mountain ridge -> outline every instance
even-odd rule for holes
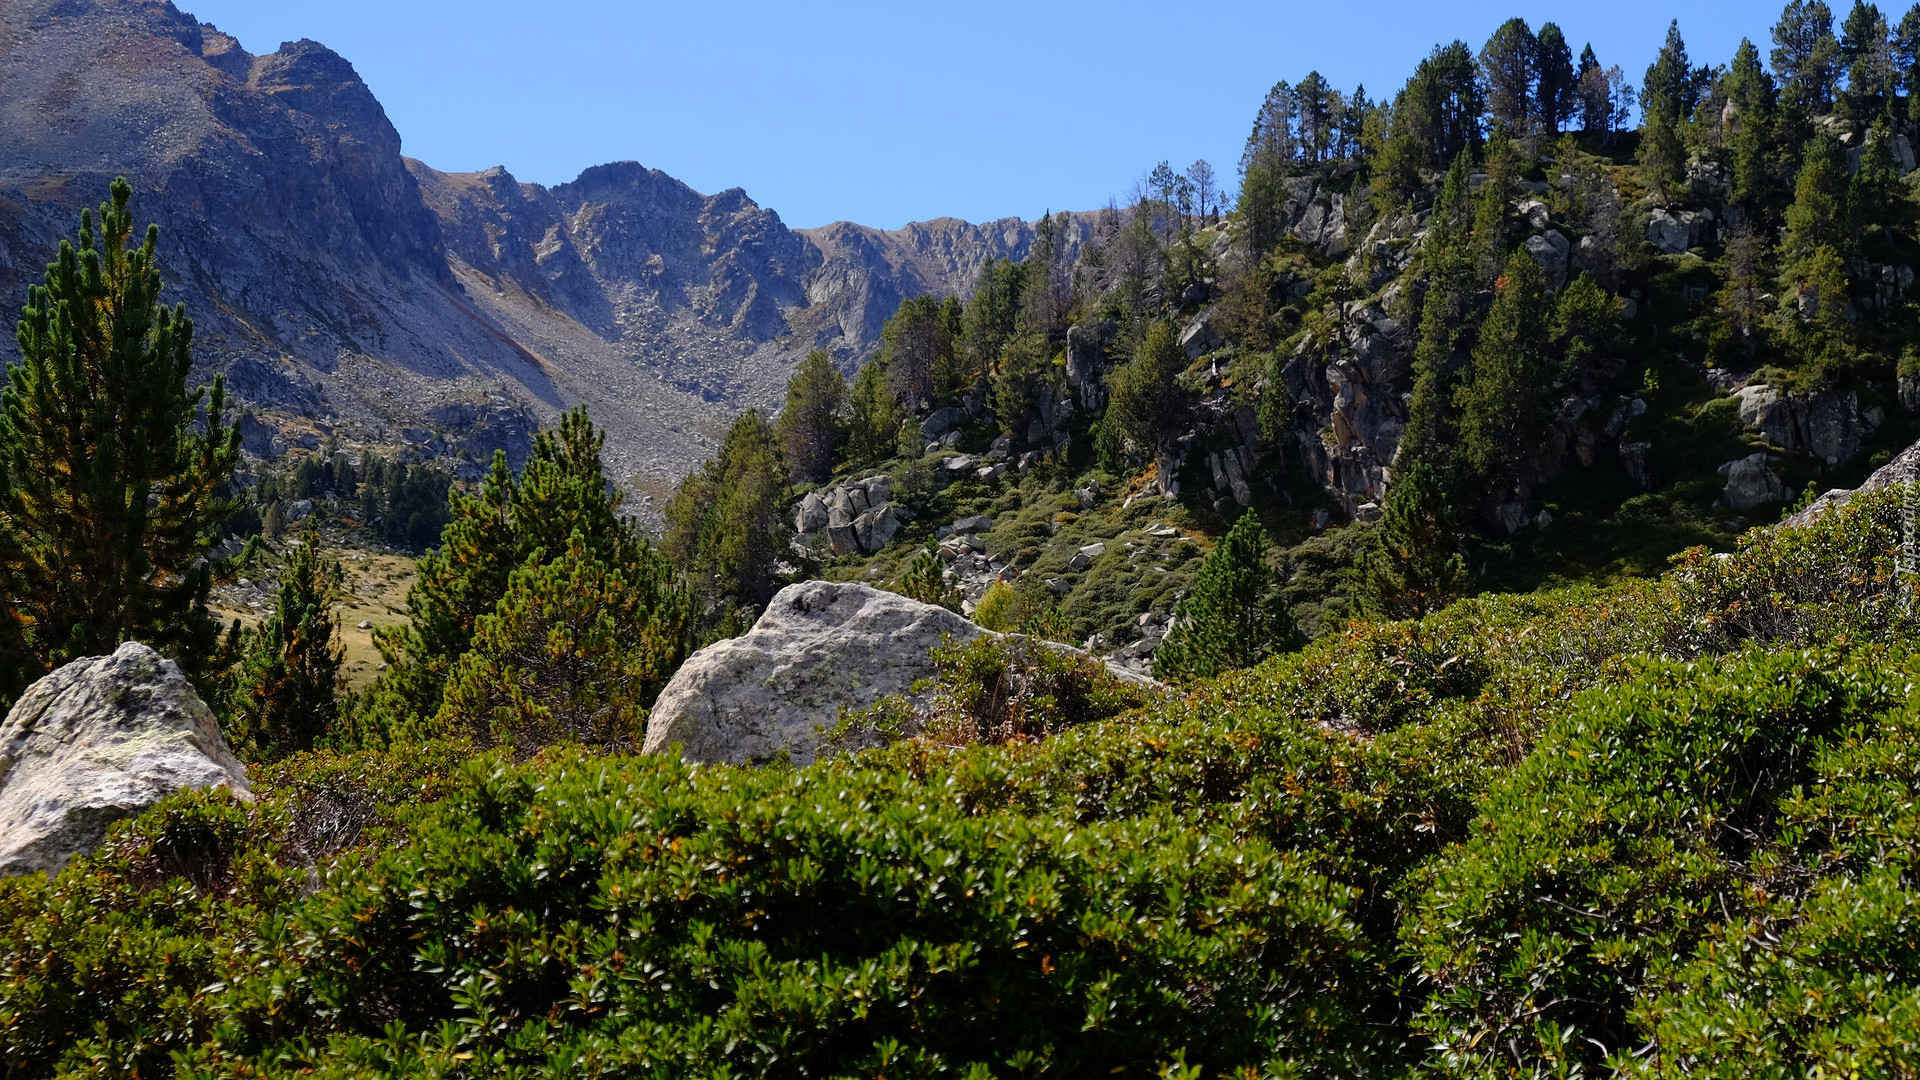
[[[17,304],[76,220],[118,173],[135,180],[135,216],[160,224],[168,300],[187,302],[206,373],[222,372],[249,421],[248,449],[261,457],[336,437],[348,444],[410,446],[415,457],[453,455],[470,472],[497,446],[518,458],[537,424],[581,403],[608,432],[608,462],[620,481],[656,496],[705,456],[732,415],[750,406],[777,407],[787,375],[809,349],[826,348],[848,372],[876,350],[882,325],[906,295],[963,293],[986,260],[1024,255],[1035,226],[1013,218],[977,225],[946,218],[885,231],[847,222],[796,231],[737,187],[709,195],[637,162],[607,162],[553,187],[522,182],[503,168],[454,174],[403,156],[401,136],[348,59],[306,38],[260,56],[164,0],[21,0],[0,14],[0,291]],[[1070,249],[1091,233],[1092,214],[1062,216]]]

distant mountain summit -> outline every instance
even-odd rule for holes
[[[160,223],[169,301],[184,301],[197,326],[199,360],[220,372],[248,411],[248,449],[266,456],[328,435],[481,461],[496,445],[520,453],[537,423],[579,402],[607,429],[611,472],[642,489],[658,491],[704,457],[730,416],[750,405],[775,406],[788,373],[809,348],[829,348],[848,371],[874,351],[884,321],[907,295],[964,293],[986,260],[1025,255],[1034,227],[1014,218],[977,226],[947,218],[886,232],[848,223],[795,231],[737,188],[706,196],[661,172],[628,161],[597,166],[553,189],[518,181],[503,169],[448,174],[402,156],[400,135],[347,60],[305,39],[260,57],[168,3],[149,0],[9,0],[0,17],[0,306],[17,307],[85,206],[100,202],[114,174],[134,180],[136,217]],[[1090,216],[1071,218],[1063,238],[1071,249],[1092,231]]]

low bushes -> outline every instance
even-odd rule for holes
[[[633,1076],[1231,1076],[1896,1074],[1920,1067],[1920,897],[1913,868],[1920,845],[1920,715],[1908,616],[1892,577],[1890,497],[1865,498],[1812,530],[1758,534],[1730,557],[1687,555],[1660,581],[1462,602],[1417,622],[1357,625],[1262,666],[1144,702],[1113,696],[1065,669],[1018,682],[985,646],[949,650],[948,693],[961,716],[1014,718],[964,738],[915,738],[797,770],[710,768],[556,748],[521,763],[445,742],[353,755],[297,754],[258,779],[254,804],[204,792],[171,798],[56,878],[0,882],[0,1056],[8,1075]]]

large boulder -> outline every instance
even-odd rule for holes
[[[1832,489],[1819,496],[1814,502],[1783,520],[1784,525],[1799,527],[1812,524],[1830,512],[1846,504],[1853,496],[1874,492],[1896,484],[1910,483],[1920,478],[1920,443],[1915,443],[1874,472],[1856,489]]]
[[[1785,501],[1788,493],[1784,484],[1769,466],[1767,453],[1761,452],[1723,464],[1718,471],[1726,478],[1723,494],[1724,501],[1733,509],[1744,513],[1762,506]]]
[[[812,763],[819,751],[819,730],[836,725],[843,709],[861,709],[889,695],[912,695],[914,684],[937,674],[928,652],[947,638],[959,643],[992,633],[947,609],[859,584],[811,581],[783,588],[747,635],[713,644],[691,656],[668,684],[649,715],[644,752],[660,753],[677,745],[686,760],[708,763],[750,764],[770,761],[784,755],[797,766]],[[1159,685],[1110,664],[1114,676],[1143,685]]]
[[[0,875],[58,871],[73,857],[96,849],[113,822],[136,815],[178,790],[225,785],[242,794],[248,793],[244,767],[232,754],[213,715],[175,665],[143,644],[128,642],[109,655],[73,661],[32,684],[0,726]]]

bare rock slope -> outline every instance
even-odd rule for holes
[[[112,822],[135,815],[177,790],[225,785],[242,794],[248,791],[244,766],[232,756],[213,715],[175,665],[142,644],[129,642],[110,655],[73,661],[42,678],[28,689],[0,727],[0,875],[58,871],[73,857],[99,846]]]
[[[809,348],[829,348],[849,370],[875,348],[880,326],[904,295],[963,292],[988,258],[1024,255],[1034,228],[1014,219],[978,227],[947,219],[890,233],[844,224],[797,233],[737,189],[705,196],[664,174],[629,162],[596,167],[554,189],[517,181],[503,169],[449,175],[402,156],[400,135],[346,58],[308,40],[260,57],[163,0],[10,0],[0,14],[0,304],[16,308],[84,207],[98,202],[117,173],[135,180],[137,218],[160,223],[169,300],[184,301],[197,324],[200,358],[267,427],[257,448],[316,444],[315,433],[448,454],[476,444],[462,426],[475,417],[527,414],[535,423],[582,402],[608,431],[608,462],[619,480],[655,491],[704,458],[731,416],[749,405],[774,405],[788,373]],[[523,453],[529,435],[518,430],[505,448]]]

